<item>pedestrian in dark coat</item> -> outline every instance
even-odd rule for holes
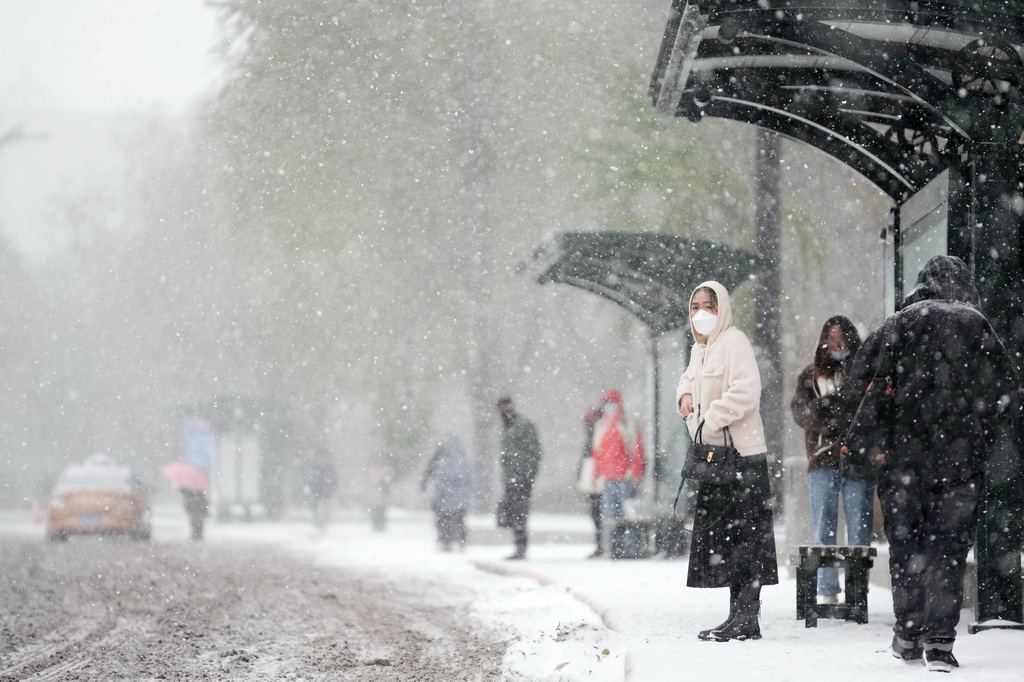
[[[541,450],[538,434],[533,422],[520,415],[514,408],[511,398],[503,397],[497,402],[497,408],[502,420],[503,430],[501,440],[500,463],[504,492],[498,508],[498,525],[513,530],[515,550],[508,560],[520,560],[525,558],[527,546],[527,524],[533,487],[539,466]]]
[[[707,641],[760,639],[759,615],[761,587],[779,582],[764,429],[759,412],[761,380],[753,348],[745,334],[733,325],[729,293],[719,282],[709,281],[698,286],[690,297],[690,328],[695,340],[688,366],[677,385],[676,406],[686,420],[691,437],[701,427],[702,441],[719,445],[725,443],[724,427],[728,427],[739,455],[739,479],[721,486],[702,482],[698,488],[686,586],[702,588],[728,587],[730,592],[729,616],[721,625],[698,633],[698,638]]]
[[[808,482],[812,520],[813,542],[818,545],[836,545],[840,498],[846,519],[847,545],[871,545],[874,504],[874,489],[872,484],[840,476],[840,451],[859,401],[843,399],[849,394],[841,391],[861,343],[860,335],[851,321],[843,315],[835,315],[825,322],[817,340],[812,362],[800,373],[791,403],[793,419],[805,432],[805,443],[808,462]],[[819,568],[818,573],[818,598],[821,603],[838,603],[839,581],[837,568]]]
[[[1018,381],[1010,357],[979,308],[980,300],[971,274],[962,259],[939,255],[926,262],[901,310],[886,320],[866,341],[855,362],[848,385],[860,396],[883,363],[894,369],[892,444],[879,473],[878,488],[890,550],[895,620],[892,654],[907,661],[923,658],[931,669],[948,670],[958,665],[952,651],[963,598],[962,588],[967,556],[975,534],[987,460],[1004,410],[1018,390]]]
[[[447,434],[434,451],[422,478],[421,489],[426,492],[428,486],[432,486],[431,506],[435,514],[435,525],[439,546],[445,551],[450,551],[453,544],[457,544],[460,549],[464,548],[467,538],[465,518],[472,499],[473,489],[473,471],[461,443],[455,435]]]

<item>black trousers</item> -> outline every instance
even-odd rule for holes
[[[596,542],[600,547],[600,541],[603,523],[603,496],[600,494],[592,494],[588,496],[590,507],[590,515],[595,527],[595,532]]]
[[[932,470],[923,475],[920,467],[909,464],[884,469],[879,478],[879,496],[884,516],[884,528],[890,544],[890,567],[896,623],[894,633],[904,639],[955,638],[963,600],[963,583],[967,556],[973,542],[978,518],[978,505],[983,489],[983,476],[979,472],[962,479],[937,477]]]

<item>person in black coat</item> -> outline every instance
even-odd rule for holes
[[[860,396],[882,366],[893,368],[891,446],[878,475],[878,489],[890,551],[895,621],[892,655],[909,661],[923,659],[930,668],[947,671],[958,664],[952,652],[963,596],[962,588],[966,561],[975,533],[986,464],[1001,417],[1020,386],[1010,357],[979,308],[980,300],[971,274],[962,259],[938,255],[926,263],[901,310],[886,320],[866,341],[856,359],[847,386]]]
[[[513,560],[525,560],[527,547],[527,524],[533,488],[541,457],[541,448],[535,424],[517,412],[510,397],[501,397],[497,404],[497,409],[502,420],[503,428],[499,461],[504,489],[504,493],[498,507],[497,516],[498,525],[513,530],[515,552],[506,559]]]

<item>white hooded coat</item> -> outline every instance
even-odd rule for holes
[[[704,443],[724,444],[723,427],[729,427],[735,447],[743,457],[766,453],[763,423],[759,412],[761,389],[760,375],[752,345],[746,335],[733,325],[730,298],[727,290],[718,282],[708,281],[699,285],[691,294],[690,301],[698,288],[708,287],[716,292],[718,303],[718,319],[715,327],[708,336],[706,344],[695,343],[691,351],[689,365],[680,378],[676,392],[677,407],[683,395],[693,395],[693,410],[686,420],[691,437],[695,437],[701,419],[706,423],[700,437]],[[691,321],[691,333],[698,338]]]

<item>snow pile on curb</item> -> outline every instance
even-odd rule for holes
[[[626,644],[622,637],[606,629],[590,609],[572,597],[565,586],[538,587],[527,579],[509,579],[511,589],[488,592],[474,607],[477,617],[516,634],[505,652],[503,663],[503,679],[513,682],[575,682],[585,680],[604,682],[620,682],[624,677]],[[546,624],[538,629],[537,623]]]

